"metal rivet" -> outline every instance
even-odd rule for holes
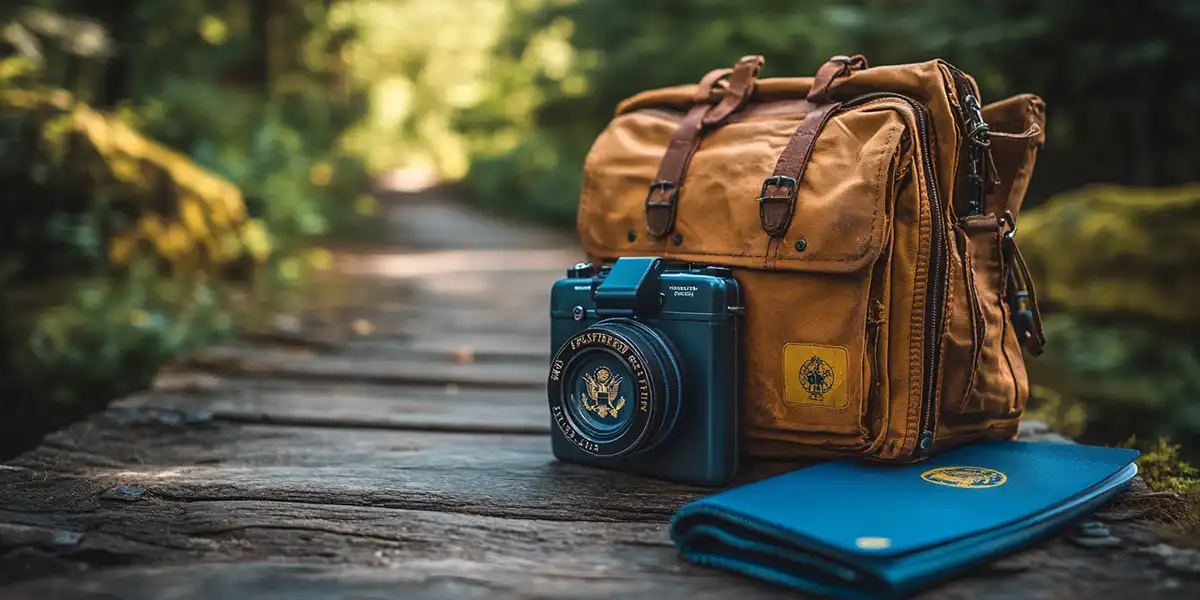
[[[572,316],[575,321],[581,321],[585,318],[586,313],[585,309],[581,306],[575,306],[572,310]]]
[[[807,246],[807,242],[805,238],[798,238],[795,243],[795,250],[801,252],[805,250]]]
[[[680,245],[682,244],[684,239],[682,235],[683,234],[678,234],[678,233],[674,235],[673,240],[676,245]]]
[[[637,235],[636,230],[634,230],[630,229],[627,235],[627,239],[629,242],[633,242],[637,240]]]

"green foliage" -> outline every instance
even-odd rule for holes
[[[1200,255],[1200,184],[1155,188],[1096,185],[1054,196],[1040,209],[1024,213],[1020,220],[1021,250],[1029,256],[1035,279],[1042,283],[1037,289],[1043,306],[1085,314],[1124,314],[1181,326],[1200,326],[1200,267],[1193,258]]]
[[[865,53],[872,64],[896,64],[942,57],[978,77],[985,102],[1022,92],[1036,93],[1048,101],[1048,140],[1040,155],[1028,205],[1033,207],[1048,195],[1100,180],[1137,186],[1183,183],[1194,178],[1193,146],[1200,137],[1200,123],[1191,107],[1200,105],[1200,79],[1189,76],[1194,54],[1193,33],[1200,28],[1200,4],[1187,0],[1165,0],[1098,6],[1090,0],[1049,2],[993,0],[966,3],[949,0],[815,0],[800,3],[780,0],[572,0],[557,2],[511,2],[494,61],[482,85],[489,91],[461,110],[457,123],[473,139],[471,152],[488,160],[473,163],[471,175],[481,198],[503,197],[512,211],[539,214],[537,207],[557,205],[556,215],[575,209],[582,158],[620,100],[644,89],[694,82],[712,68],[730,66],[743,54],[762,54],[768,59],[762,76],[808,76],[833,54]],[[531,168],[526,147],[508,141],[514,133],[537,138],[536,149],[562,157],[555,163]],[[544,181],[575,182],[572,187],[545,187]],[[510,174],[505,182],[495,175],[505,163]]]
[[[1200,214],[1200,192],[1195,185],[1152,189],[1093,185],[1052,197],[1043,206],[1021,213],[1018,241],[1036,282],[1048,342],[1043,355],[1026,362],[1035,391],[1030,407],[1035,413],[1053,419],[1074,412],[1076,420],[1086,414],[1078,435],[1085,441],[1101,442],[1119,439],[1132,433],[1148,438],[1165,437],[1181,441],[1192,453],[1200,452],[1200,407],[1194,400],[1200,393],[1200,323],[1196,318],[1200,275],[1194,263]]]
[[[36,390],[51,401],[66,406],[76,399],[79,389],[112,397],[147,385],[159,366],[182,351],[223,339],[230,333],[232,319],[217,302],[217,290],[204,281],[164,280],[154,276],[153,271],[142,267],[126,279],[95,279],[76,282],[66,299],[49,310],[38,312],[28,333],[27,350],[18,363],[20,383],[27,389]],[[122,377],[114,378],[113,373],[122,373]]]
[[[29,423],[53,427],[147,383],[162,363],[185,350],[221,339],[237,328],[246,303],[230,300],[249,291],[261,299],[301,278],[310,262],[297,253],[328,235],[348,232],[368,237],[383,227],[361,199],[369,184],[365,158],[345,149],[344,137],[368,113],[367,92],[351,78],[345,54],[354,37],[353,22],[336,22],[337,1],[281,0],[248,3],[223,0],[96,2],[77,0],[25,0],[0,6],[0,178],[4,260],[0,261],[0,418],[1,455],[33,441],[16,440]],[[247,250],[253,260],[226,260],[229,248]],[[182,262],[208,255],[223,258],[179,268]]]

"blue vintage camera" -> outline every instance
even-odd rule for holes
[[[619,258],[613,266],[597,269],[589,264],[578,264],[553,286],[551,296],[551,360],[548,386],[553,452],[559,460],[705,486],[722,486],[729,482],[736,470],[740,357],[739,316],[744,310],[738,284],[727,267],[671,265],[658,258]]]

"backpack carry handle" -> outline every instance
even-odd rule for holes
[[[759,199],[760,221],[763,230],[773,238],[782,237],[788,229],[795,210],[796,195],[817,138],[827,122],[841,104],[830,100],[829,96],[830,90],[836,81],[856,71],[868,68],[866,59],[862,55],[846,56],[839,55],[831,58],[821,66],[816,75],[807,97],[810,108],[778,159],[773,174],[764,180]]]
[[[741,58],[732,69],[719,69],[710,72],[702,79],[694,97],[694,104],[679,125],[665,152],[655,179],[650,185],[645,202],[646,228],[649,234],[655,237],[665,236],[673,230],[677,208],[679,190],[692,157],[698,148],[703,132],[721,125],[731,115],[745,105],[753,91],[758,74],[765,60],[762,56],[749,55]],[[716,103],[712,103],[714,87],[721,87],[725,92]]]

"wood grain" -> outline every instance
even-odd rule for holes
[[[383,583],[419,584],[424,580],[452,577],[479,588],[562,594],[586,584],[589,598],[605,589],[627,593],[647,592],[662,584],[698,591],[716,586],[728,593],[755,590],[725,575],[689,566],[678,558],[662,524],[566,522],[473,516],[433,512],[303,503],[235,500],[177,503],[141,502],[123,506],[81,506],[49,516],[0,510],[0,519],[40,521],[47,528],[88,531],[73,548],[53,554],[65,561],[78,554],[104,555],[111,562],[127,564],[168,565],[219,555],[223,561],[251,561],[283,555],[292,561],[336,565],[343,570],[369,566]],[[114,519],[125,524],[119,528],[110,526]],[[194,573],[183,577],[194,581]]]
[[[158,378],[155,392],[136,395],[118,402],[115,406],[209,414],[213,419],[232,422],[292,425],[459,432],[548,434],[550,421],[545,393],[531,390],[490,390],[452,385],[435,386],[375,385],[348,383],[324,383],[317,387],[302,381],[273,379],[223,378],[205,374],[174,373]]]
[[[550,452],[547,435],[457,434],[229,424],[199,419],[189,423],[168,412],[111,410],[106,415],[49,437],[42,447],[9,464],[27,471],[0,471],[0,507],[42,502],[43,494],[56,494],[63,502],[88,502],[93,490],[30,479],[26,472],[41,473],[56,483],[56,477],[82,478],[98,486],[137,485],[158,498],[188,501],[232,499],[302,502],[399,508],[535,519],[650,522],[662,522],[680,505],[703,494],[706,490],[556,462]]]
[[[65,571],[75,559],[103,560],[112,565],[143,565],[74,578],[37,581],[5,589],[5,598],[95,598],[84,594],[115,594],[119,599],[164,598],[453,598],[457,597],[562,598],[722,598],[783,598],[797,595],[762,583],[686,564],[676,555],[663,524],[572,522],[518,519],[351,506],[244,500],[175,502],[157,500],[117,506],[110,504],[77,505],[48,514],[3,510],[0,519],[37,522],[45,540],[64,537],[61,531],[84,531],[88,533],[37,548],[37,555]],[[1193,593],[1200,589],[1196,582],[1178,582],[1168,591],[1151,561],[1133,555],[1091,552],[1057,540],[978,568],[973,575],[921,595],[926,598],[1122,598],[1139,589],[1138,597],[1171,597],[1169,591]],[[263,557],[287,557],[287,563],[262,563]],[[0,557],[0,570],[12,559]]]
[[[3,597],[72,598],[111,592],[119,598],[285,597],[314,592],[316,597],[456,597],[463,593],[519,598],[553,597],[595,598],[609,593],[631,598],[684,597],[783,597],[785,593],[759,583],[683,564],[669,543],[664,524],[677,507],[707,491],[553,462],[546,451],[544,436],[452,435],[250,426],[167,419],[159,411],[117,410],[50,438],[42,448],[0,471],[0,544],[0,573],[65,574],[83,564],[140,567],[66,579],[53,579],[4,590]],[[1146,557],[1122,550],[1098,551],[1078,548],[1060,538],[979,570],[979,574],[926,594],[931,598],[1067,598],[1120,597],[1135,586],[1145,596],[1165,575]],[[300,564],[230,568],[233,562],[282,560]],[[1127,536],[1138,524],[1115,522],[1114,534]],[[1194,582],[1176,582],[1186,590],[1200,589]],[[122,484],[134,494],[112,494]]]
[[[342,356],[296,351],[292,352],[264,349],[247,349],[235,347],[221,347],[206,350],[180,360],[173,368],[180,370],[199,370],[220,374],[253,374],[264,377],[284,377],[296,379],[341,382],[367,382],[393,384],[472,386],[487,389],[516,389],[545,390],[547,371],[545,364],[529,362],[495,363],[488,362],[455,363],[437,360],[397,359],[374,356]]]

